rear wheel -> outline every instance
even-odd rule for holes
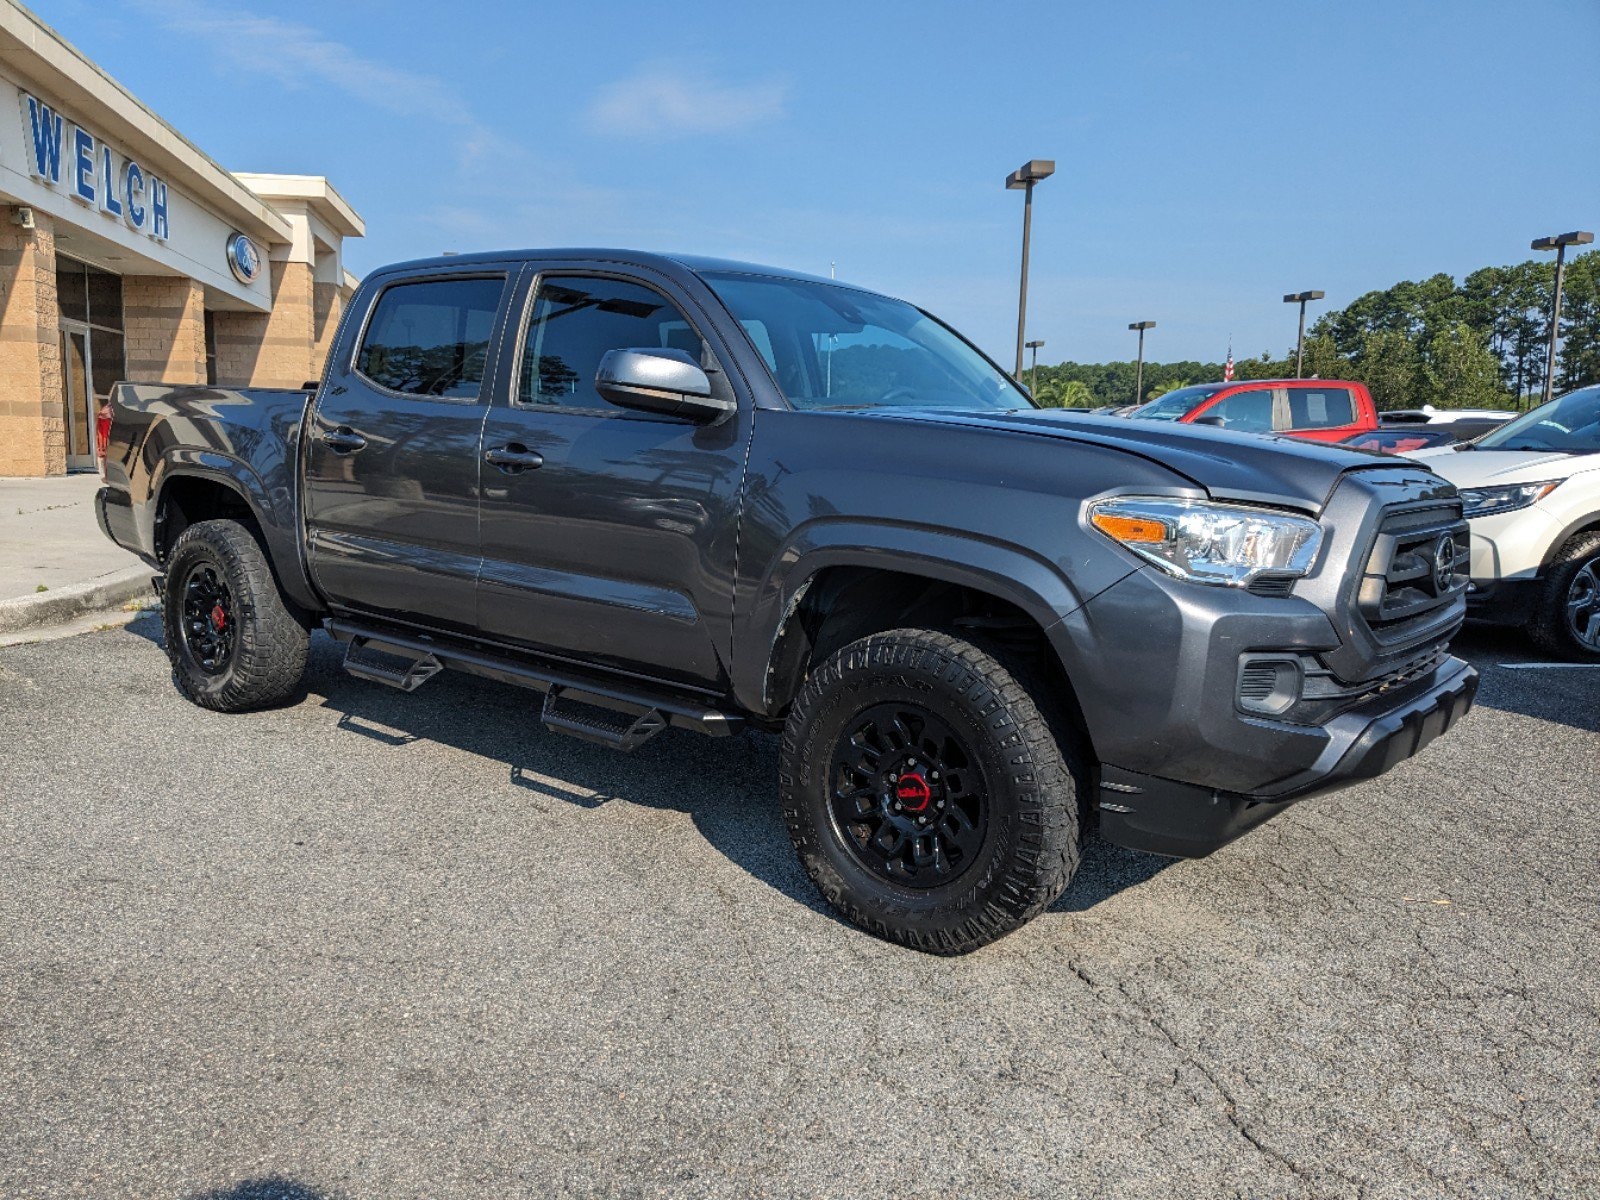
[[[1549,566],[1529,633],[1540,648],[1553,655],[1580,662],[1600,662],[1600,533],[1589,532],[1575,536],[1559,550]]]
[[[178,690],[196,705],[221,711],[244,711],[281,703],[295,691],[303,674],[309,650],[309,633],[289,611],[259,544],[246,527],[233,520],[213,520],[193,524],[180,536],[167,563],[164,608],[166,646]]]
[[[785,819],[804,866],[823,894],[846,918],[876,934],[921,950],[945,954],[965,953],[993,941],[1037,915],[1067,887],[1079,859],[1079,808],[1073,767],[1036,696],[996,654],[954,635],[924,630],[899,630],[862,639],[840,650],[813,672],[791,708],[783,739],[781,784]]]

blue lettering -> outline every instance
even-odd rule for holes
[[[30,95],[26,95],[25,100],[32,137],[34,175],[53,184],[60,183],[61,150],[63,138],[63,117]]]
[[[138,163],[130,160],[124,165],[123,176],[123,194],[126,212],[126,219],[135,230],[143,230],[146,219],[146,209],[143,203],[146,187],[144,173]]]
[[[99,186],[101,207],[104,212],[113,217],[122,217],[124,207],[117,197],[114,156],[110,146],[101,146],[101,169]]]
[[[95,140],[89,133],[81,128],[74,127],[74,191],[77,198],[92,205],[96,197],[94,175],[96,167],[95,162]]]
[[[150,184],[152,227],[151,236],[159,240],[166,240],[169,233],[168,222],[167,189],[165,182],[159,178],[151,177]]]

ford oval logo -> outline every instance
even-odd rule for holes
[[[254,282],[259,275],[262,262],[260,250],[248,236],[235,231],[227,240],[226,255],[231,271],[239,281],[246,284]]]

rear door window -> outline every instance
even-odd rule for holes
[[[1354,424],[1356,420],[1354,401],[1349,388],[1334,388],[1293,386],[1288,388],[1289,420],[1288,428],[1295,429],[1331,428]]]
[[[476,400],[482,387],[492,334],[505,286],[504,276],[476,278],[422,280],[391,285],[378,298],[358,351],[357,370],[367,380],[390,391],[422,397]]]

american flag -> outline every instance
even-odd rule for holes
[[[1224,382],[1231,382],[1234,377],[1234,360],[1230,340],[1227,358],[1224,369]]]

